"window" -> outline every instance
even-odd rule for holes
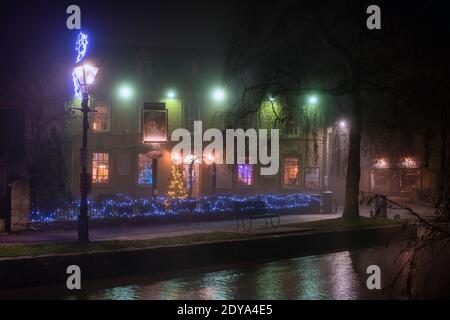
[[[138,159],[138,184],[143,185],[152,185],[153,181],[152,170],[152,159],[148,158],[146,154],[139,154]]]
[[[237,166],[237,180],[238,184],[246,186],[250,186],[253,185],[253,166],[249,164],[241,164]]]
[[[191,132],[193,132],[194,128],[193,129],[194,121],[200,120],[200,110],[198,106],[190,105],[191,104],[186,104],[184,105],[185,121],[186,129],[190,131]]]
[[[288,120],[286,127],[286,131],[287,135],[294,136],[298,136],[299,134],[299,127],[297,121],[293,120]]]
[[[92,113],[92,121],[93,131],[100,132],[105,131],[109,131],[110,128],[109,123],[109,105],[105,102],[95,102],[94,107],[95,112]]]
[[[298,158],[290,157],[284,159],[284,185],[287,186],[298,186],[299,184],[299,176],[298,178],[299,169]]]
[[[93,153],[93,161],[92,178],[92,182],[96,184],[105,184],[109,182],[109,154],[107,153]]]

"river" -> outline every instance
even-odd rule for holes
[[[362,250],[348,251],[312,256],[292,258],[275,261],[259,261],[191,270],[101,280],[84,283],[81,291],[69,291],[62,286],[44,287],[4,291],[0,291],[0,299],[20,298],[25,299],[112,299],[116,300],[155,299],[161,300],[174,299],[312,299],[400,299],[407,298],[402,292],[406,285],[405,271],[398,281],[393,283],[394,278],[404,264],[405,254],[400,254],[402,246],[398,244],[387,247],[376,247]],[[422,269],[418,268],[416,273],[417,279],[421,279],[415,287],[422,298],[449,298],[450,281],[447,255],[445,261],[435,266],[440,272],[431,272],[427,269],[432,265],[426,262]],[[381,270],[381,278],[382,290],[368,290],[366,283],[368,276],[366,270],[369,265],[378,265]],[[438,275],[435,279],[429,278],[430,274]]]

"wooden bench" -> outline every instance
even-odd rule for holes
[[[241,223],[244,231],[249,232],[252,228],[252,221],[256,219],[265,219],[265,228],[269,228],[269,220],[272,228],[277,228],[280,223],[280,214],[273,212],[268,212],[268,211],[264,202],[260,200],[247,200],[249,201],[235,202],[234,205],[234,211],[236,215],[236,221],[238,231]],[[246,221],[248,221],[248,225],[246,225]]]

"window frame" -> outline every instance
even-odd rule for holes
[[[150,184],[139,183],[140,169],[140,156],[146,156],[146,154],[144,153],[138,153],[137,156],[136,178],[135,180],[137,186],[147,188],[151,188],[153,185],[153,177],[154,179],[152,164],[152,159],[149,159],[147,156],[147,159],[150,165],[150,169],[152,170],[152,183]]]
[[[111,174],[112,170],[111,165],[111,154],[108,152],[92,152],[91,156],[92,176],[92,184],[98,186],[102,186],[107,185],[111,183]],[[107,181],[105,182],[98,182],[94,181],[94,167],[95,169],[94,161],[100,161],[104,162],[106,160],[95,160],[95,154],[102,154],[107,155],[107,161],[106,159],[107,167]],[[97,176],[98,178],[98,173]]]
[[[94,129],[95,119],[95,115],[99,112],[92,112],[92,116],[90,119],[90,123],[92,127],[92,132],[98,134],[111,132],[111,104],[107,101],[94,101],[93,106],[93,110],[97,110],[96,107],[97,104],[101,104],[106,106],[107,110],[107,120],[108,128],[106,129]]]
[[[253,164],[237,164],[236,167],[236,185],[243,188],[251,188],[255,186],[255,177],[254,172],[255,174],[255,169]],[[251,178],[251,183],[249,184],[245,184],[241,182],[240,183],[239,172],[239,166],[249,166],[251,169],[251,175],[250,180]],[[247,178],[248,180],[248,175]]]
[[[301,177],[300,164],[300,160],[298,156],[285,156],[283,159],[283,178],[282,176],[283,182],[283,188],[300,188],[301,186]],[[295,185],[285,183],[286,179],[286,160],[296,160],[297,164],[297,172],[296,176],[297,182]]]

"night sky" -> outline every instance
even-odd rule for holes
[[[87,32],[90,38],[89,51],[96,52],[96,46],[109,45],[137,45],[150,48],[195,48],[216,49],[226,52],[233,28],[242,17],[250,17],[255,12],[246,12],[242,15],[242,5],[247,1],[161,0],[139,1],[135,0],[119,1],[52,1],[48,0],[32,1],[15,0],[0,3],[0,34],[2,41],[2,57],[0,67],[2,82],[7,81],[10,74],[19,70],[23,72],[49,65],[72,66],[74,62],[74,43],[78,31],[66,29],[66,8],[72,4],[80,5],[82,18],[82,29]],[[404,52],[408,54],[414,53],[418,59],[430,62],[446,57],[449,46],[448,40],[450,25],[447,21],[446,1],[421,0],[423,1],[411,1],[385,2],[383,8],[383,18],[384,28],[400,28],[398,43],[404,44]],[[264,1],[256,3],[262,17],[273,17],[273,13],[283,9],[281,5],[283,1]],[[404,38],[405,31],[413,41],[406,42]]]
[[[230,9],[230,2],[206,1],[170,1],[165,0],[139,1],[14,1],[2,2],[1,7],[0,31],[4,46],[2,63],[24,63],[43,59],[42,61],[60,60],[73,55],[73,40],[77,32],[68,30],[66,26],[66,8],[72,4],[80,5],[82,17],[82,29],[87,31],[92,41],[93,47],[97,43],[132,44],[153,47],[221,48],[226,46],[227,29],[231,22],[227,13]]]

